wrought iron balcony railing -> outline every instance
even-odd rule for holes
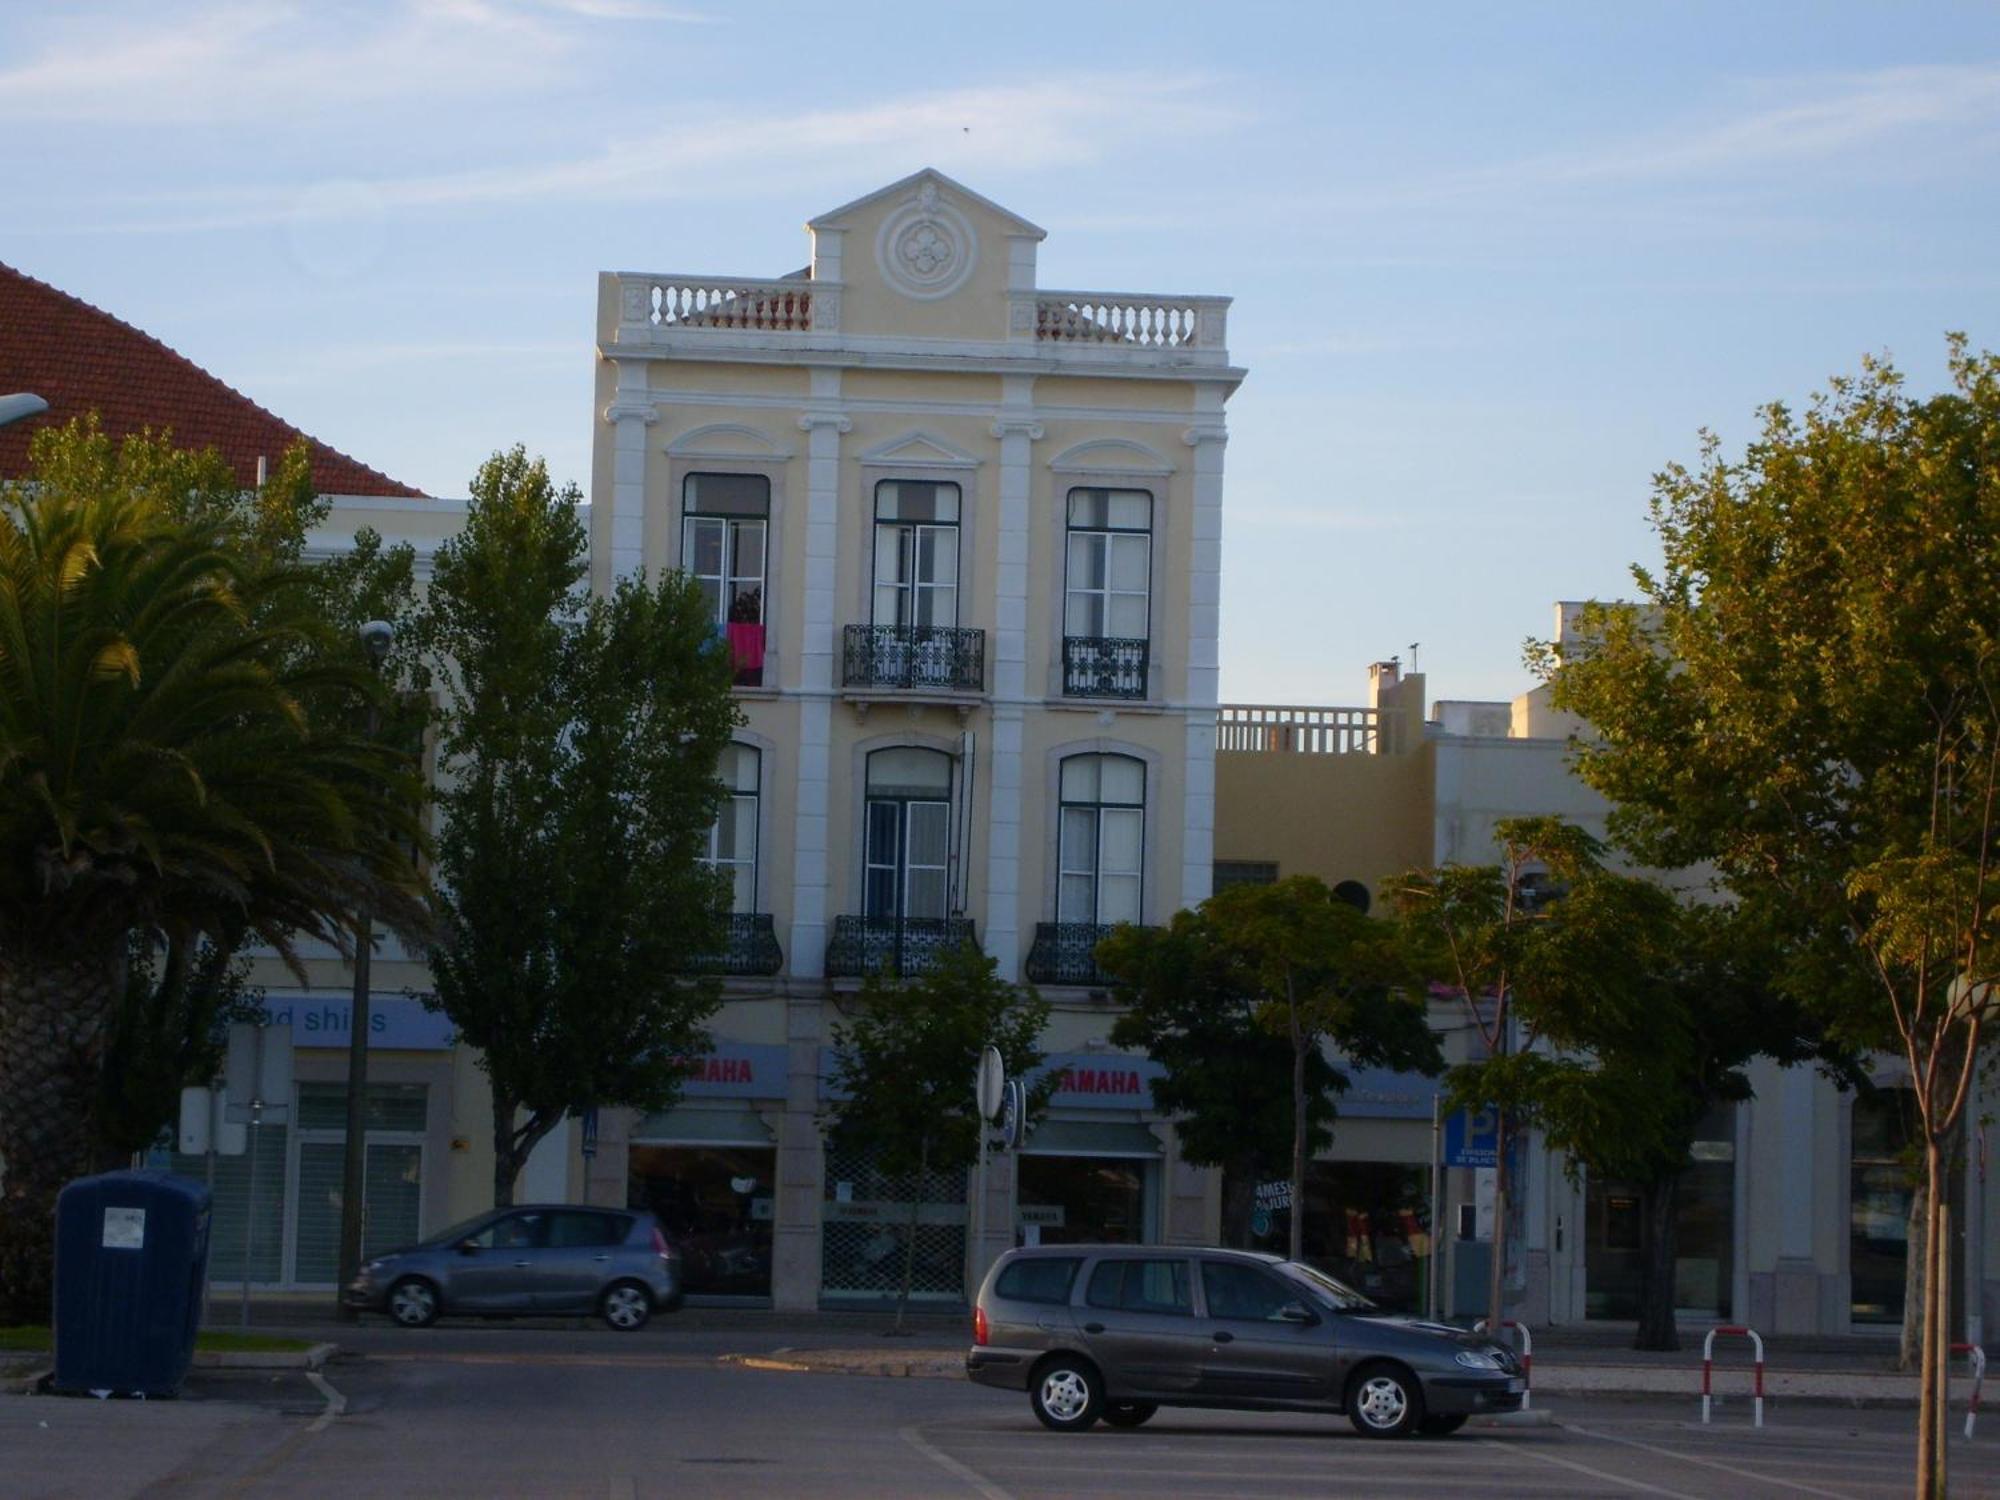
[[[830,978],[885,974],[907,977],[928,972],[948,951],[977,942],[970,918],[907,918],[836,915],[826,954],[825,971]]]
[[[1065,696],[1140,699],[1147,697],[1149,674],[1149,643],[1145,639],[1065,636],[1063,643],[1063,690]]]
[[[844,632],[843,677],[844,686],[967,692],[981,692],[984,686],[984,633],[983,629],[935,626],[847,625]]]
[[[695,972],[706,974],[757,976],[778,974],[783,966],[783,954],[777,939],[772,915],[760,913],[729,913],[723,919],[726,925],[723,946],[719,951],[696,958],[691,966]]]
[[[1108,986],[1114,981],[1098,967],[1095,956],[1096,946],[1115,929],[1109,924],[1070,922],[1045,922],[1037,924],[1034,939],[1025,962],[1024,971],[1029,981],[1038,984]]]

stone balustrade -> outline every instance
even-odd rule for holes
[[[1034,338],[1044,342],[1094,344],[1155,351],[1204,349],[1221,350],[1226,344],[1226,317],[1229,298],[1072,291],[1038,291],[1035,295]]]
[[[806,331],[813,328],[815,289],[810,281],[708,277],[668,274],[620,274],[620,328],[778,332]]]

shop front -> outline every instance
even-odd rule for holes
[[[1676,1193],[1675,1301],[1678,1315],[1693,1320],[1728,1320],[1733,1314],[1733,1276],[1735,1263],[1736,1105],[1726,1104],[1713,1108],[1701,1121]],[[1629,1322],[1639,1316],[1644,1251],[1644,1196],[1636,1185],[1592,1177],[1585,1189],[1585,1317]]]
[[[1016,1164],[1016,1244],[1149,1243],[1160,1237],[1163,1146],[1146,1122],[1153,1107],[1151,1084],[1161,1070],[1151,1059],[1098,1052],[1054,1054],[1043,1064],[1057,1079],[1046,1116],[1021,1147]]]
[[[693,1061],[676,1108],[639,1120],[632,1128],[627,1153],[626,1206],[651,1211],[681,1251],[688,1294],[696,1298],[769,1300],[771,1289],[777,1139],[769,1121],[782,1107],[787,1056],[785,1047],[718,1040],[710,1053]]]
[[[210,1275],[216,1283],[261,1285],[306,1289],[332,1287],[337,1280],[346,1150],[348,999],[299,994],[270,996],[264,1008],[269,1026],[288,1028],[294,1049],[294,1091],[285,1108],[246,1134],[241,1154],[165,1155],[162,1166],[213,1186]],[[409,1244],[445,1221],[442,1167],[446,1144],[453,1039],[449,1020],[404,997],[376,995],[370,1003],[370,1060],[365,1102],[363,1252],[370,1255]]]

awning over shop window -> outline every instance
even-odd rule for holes
[[[634,1127],[630,1139],[635,1143],[725,1144],[766,1147],[775,1145],[775,1135],[756,1111],[749,1108],[701,1108],[684,1105],[667,1112],[646,1117]]]
[[[1140,1123],[1081,1121],[1051,1119],[1043,1122],[1030,1137],[1023,1149],[1026,1154],[1045,1155],[1126,1157],[1160,1157],[1163,1146],[1150,1129]]]

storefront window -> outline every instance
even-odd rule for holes
[[[652,1212],[682,1255],[687,1290],[694,1294],[769,1297],[771,1286],[775,1151],[745,1146],[632,1145],[629,1151],[627,1206]]]
[[[1915,1164],[1910,1154],[1914,1137],[1914,1095],[1906,1089],[1885,1089],[1857,1097],[1853,1104],[1850,1179],[1850,1239],[1851,1317],[1856,1324],[1900,1323],[1903,1319],[1910,1216],[1915,1195]]]
[[[1304,1259],[1393,1310],[1414,1311],[1423,1307],[1432,1248],[1428,1167],[1378,1162],[1315,1161],[1308,1164],[1302,1244]],[[1290,1212],[1250,1210],[1248,1221],[1231,1224],[1225,1215],[1224,1238],[1231,1245],[1284,1254],[1288,1246]],[[1253,1192],[1225,1176],[1224,1203],[1251,1203]]]
[[[883,1171],[872,1152],[848,1146],[836,1137],[827,1143],[822,1235],[822,1289],[828,1296],[893,1297],[901,1288],[915,1207],[913,1298],[934,1300],[963,1299],[967,1217],[966,1171],[959,1169],[912,1174]]]
[[[1142,1243],[1149,1239],[1146,1189],[1149,1163],[1144,1160],[1025,1154],[1018,1158],[1017,1245],[1090,1243]]]

